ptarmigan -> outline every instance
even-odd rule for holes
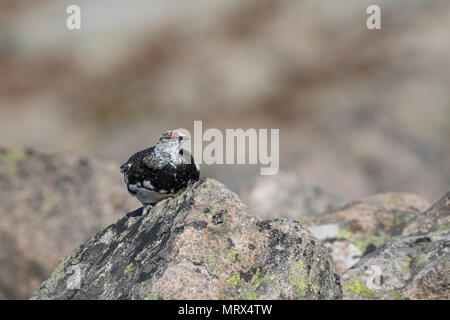
[[[200,171],[199,166],[195,164],[193,156],[186,150],[181,148],[181,143],[190,138],[176,131],[168,131],[163,133],[156,145],[147,149],[138,152],[131,156],[128,161],[120,167],[122,173],[129,193],[136,197],[144,206],[144,213],[148,212],[151,206],[164,199],[175,195],[180,191],[190,185],[199,180]]]

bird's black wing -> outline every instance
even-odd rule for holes
[[[125,163],[120,166],[120,171],[121,173],[125,173],[133,164],[137,164],[147,155],[153,152],[153,151],[155,147],[154,146],[147,149],[143,150],[142,150],[132,155]]]
[[[192,156],[188,151],[181,149],[179,153],[191,160],[190,163],[173,166],[172,164],[168,164],[161,168],[152,166],[150,162],[145,160],[153,151],[154,147],[135,153],[128,161],[121,166],[121,171],[124,175],[124,179],[129,191],[134,194],[132,190],[136,187],[142,188],[157,192],[175,193],[193,183],[199,180],[199,169]]]

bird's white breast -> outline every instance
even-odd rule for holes
[[[129,189],[134,192],[136,192],[136,194],[131,194],[136,197],[139,201],[145,204],[153,204],[158,202],[162,200],[163,199],[170,197],[174,195],[173,193],[170,193],[166,190],[160,190],[160,192],[153,191],[145,188],[140,185],[140,183],[136,185],[129,184]]]

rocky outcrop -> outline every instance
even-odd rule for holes
[[[23,151],[8,149],[0,149],[0,288],[6,299],[29,298],[42,281],[46,279],[60,259],[71,252],[76,244],[81,243],[137,205],[136,201],[128,196],[115,163],[98,159],[85,159],[76,157],[40,154],[29,150]]]
[[[345,299],[450,299],[450,230],[448,222],[450,215],[450,191],[438,202],[425,212],[409,222],[404,229],[407,235],[395,237],[375,251],[361,259],[358,263],[343,273],[342,278]]]
[[[342,280],[345,299],[450,299],[450,269],[449,265],[450,254],[449,250],[450,242],[450,231],[446,230],[427,236],[418,235],[394,238],[372,254],[365,257],[342,275]]]
[[[254,214],[240,201],[239,197],[215,180],[205,179],[191,186],[175,198],[163,200],[154,206],[148,214],[135,217],[124,217],[97,234],[79,247],[61,261],[49,279],[42,284],[34,295],[32,299],[341,299],[342,293],[339,276],[335,274],[331,259],[326,249],[312,234],[297,222],[285,219],[264,220]]]
[[[450,191],[446,195],[425,212],[419,216],[406,226],[403,231],[403,235],[420,234],[427,234],[438,231],[446,230],[450,228]]]
[[[271,218],[284,217],[293,219],[297,219],[302,216],[313,215],[325,212],[343,205],[344,203],[340,197],[316,185],[307,182],[293,172],[281,171],[275,175],[265,176],[257,176],[252,179],[241,187],[239,194],[245,204],[247,204],[252,211],[264,218]]]
[[[364,198],[359,201],[349,204],[339,209],[330,211],[322,214],[300,217],[299,221],[324,243],[331,253],[337,272],[343,272],[356,263],[363,256],[370,253],[395,236],[401,235],[405,227],[412,221],[421,215],[430,205],[428,201],[416,195],[404,193],[385,193]]]

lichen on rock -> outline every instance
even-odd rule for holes
[[[86,240],[125,212],[136,206],[135,200],[128,196],[123,186],[123,181],[118,173],[118,164],[104,159],[79,157],[73,155],[47,154],[28,149],[18,150],[0,147],[0,288],[6,299],[28,299],[42,281],[49,277],[61,257],[70,253],[74,246]]]
[[[300,220],[315,236],[319,238],[330,251],[337,271],[341,273],[356,263],[359,259],[375,250],[395,236],[401,235],[404,229],[409,223],[422,214],[430,205],[428,201],[414,194],[390,192],[367,197],[339,208],[321,214],[302,217]]]
[[[450,217],[449,203],[450,192],[429,209],[412,220],[405,226],[406,234],[394,237],[389,241],[382,245],[379,249],[364,257],[357,264],[343,272],[342,279],[344,294],[344,299],[450,299],[450,230],[444,227]]]
[[[317,239],[297,222],[285,219],[262,220],[242,204],[238,196],[213,179],[205,179],[190,187],[174,198],[161,201],[152,208],[148,214],[137,217],[124,217],[100,232],[73,251],[71,255],[63,259],[49,279],[43,283],[35,293],[32,299],[338,299],[342,298],[342,289],[328,252]],[[78,287],[68,284],[69,277],[73,283],[74,266],[79,277]]]

